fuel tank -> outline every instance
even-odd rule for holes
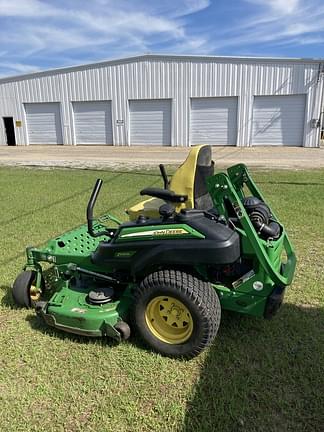
[[[156,265],[197,265],[202,264],[219,265],[232,264],[240,258],[240,239],[238,234],[226,225],[218,221],[217,217],[198,210],[187,210],[161,223],[161,219],[147,219],[139,217],[137,221],[127,222],[121,225],[113,238],[109,241],[101,241],[92,255],[93,263],[100,266],[111,265],[117,270],[122,269],[127,269],[133,274],[140,272],[146,267]]]

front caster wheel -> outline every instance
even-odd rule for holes
[[[35,271],[24,271],[19,274],[15,281],[13,285],[12,292],[15,303],[19,306],[30,308],[34,306],[34,305],[40,298],[43,290],[36,287],[36,277],[37,275]],[[42,279],[42,281],[42,287],[44,284]]]
[[[134,294],[133,319],[138,332],[146,343],[162,354],[173,357],[183,357],[190,358],[195,356],[212,343],[219,328],[221,312],[221,307],[217,293],[210,284],[184,272],[173,270],[163,270],[151,274],[144,279]]]
[[[125,322],[123,321],[119,321],[114,327],[119,333],[122,340],[126,340],[130,338],[131,333],[129,325]]]

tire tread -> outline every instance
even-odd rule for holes
[[[221,315],[221,309],[219,299],[216,291],[212,288],[210,283],[202,280],[188,273],[177,270],[168,269],[166,270],[160,270],[150,274],[143,280],[135,291],[134,296],[134,306],[145,296],[149,293],[164,286],[171,286],[185,295],[187,299],[195,305],[199,309],[200,324],[203,328],[203,336],[195,346],[188,352],[184,356],[188,358],[195,356],[211,344],[215,337],[219,327]],[[175,357],[178,355],[171,355]]]

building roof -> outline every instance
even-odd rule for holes
[[[139,61],[152,60],[165,60],[174,61],[178,60],[183,61],[197,61],[220,62],[224,63],[229,62],[234,62],[243,63],[241,62],[258,63],[262,62],[271,63],[307,63],[324,64],[324,59],[306,58],[295,58],[273,57],[260,57],[228,56],[196,55],[185,55],[163,54],[145,54],[141,55],[133,56],[118,59],[114,59],[91,63],[65,67],[33,72],[31,73],[0,78],[0,84],[10,82],[45,76],[71,72],[76,71],[90,69]]]

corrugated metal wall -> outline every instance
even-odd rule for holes
[[[255,95],[273,95],[306,94],[304,146],[313,147],[319,143],[319,128],[311,128],[311,119],[319,119],[323,82],[322,77],[318,79],[319,63],[314,62],[241,59],[153,56],[148,55],[132,59],[58,71],[32,75],[22,79],[0,80],[0,116],[14,116],[14,121],[22,119],[22,127],[15,127],[17,144],[22,145],[27,143],[26,122],[23,104],[33,102],[61,102],[63,138],[64,144],[74,144],[73,121],[73,111],[72,102],[82,101],[111,100],[114,145],[128,145],[129,129],[129,100],[144,99],[172,99],[172,111],[171,144],[175,146],[188,146],[189,140],[190,98],[195,97],[238,96],[237,146],[247,146],[251,143],[253,99]],[[0,120],[0,145],[5,143],[3,124]]]

